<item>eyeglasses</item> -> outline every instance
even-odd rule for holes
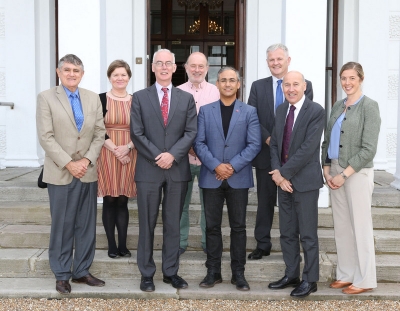
[[[229,82],[229,83],[233,84],[237,82],[239,80],[235,79],[231,78],[233,79],[221,79],[217,81],[224,84],[225,84]]]
[[[166,62],[158,61],[154,63],[153,64],[157,67],[161,67],[159,68],[163,67],[164,64],[167,68],[171,68],[174,64],[173,62],[169,61]]]

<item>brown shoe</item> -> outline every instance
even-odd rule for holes
[[[351,285],[353,284],[350,282],[346,282],[338,280],[337,280],[333,282],[332,282],[329,287],[331,288],[338,289],[350,286]]]
[[[350,285],[350,286],[342,290],[343,293],[348,294],[359,294],[365,292],[370,291],[373,289],[371,288],[359,288],[352,285]]]
[[[70,285],[68,280],[57,280],[56,283],[56,290],[61,294],[69,294],[71,291],[71,285]]]
[[[105,282],[93,276],[89,273],[87,275],[77,279],[72,279],[72,282],[77,283],[82,283],[86,284],[90,286],[94,286],[101,287],[105,285]]]

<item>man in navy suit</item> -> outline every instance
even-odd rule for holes
[[[230,236],[231,240],[230,246],[232,275],[231,282],[239,290],[250,290],[249,285],[244,276],[244,271],[246,260],[246,211],[248,200],[248,189],[253,186],[253,176],[251,162],[260,150],[261,146],[261,134],[256,109],[236,99],[236,94],[240,86],[240,79],[238,71],[231,67],[223,67],[218,73],[216,85],[220,93],[220,100],[201,107],[198,117],[198,132],[193,145],[195,152],[203,164],[200,172],[199,185],[203,190],[203,196],[206,220],[207,268],[207,274],[199,286],[208,288],[222,282],[221,269],[222,243],[221,226],[223,205],[226,200],[231,230]]]
[[[319,278],[319,251],[317,230],[318,224],[318,204],[319,190],[323,185],[323,181],[320,160],[320,142],[325,123],[325,112],[322,106],[312,101],[303,94],[306,88],[306,81],[301,73],[293,71],[285,75],[283,81],[283,89],[287,101],[278,107],[276,111],[276,123],[271,140],[271,173],[272,179],[278,187],[280,239],[283,256],[286,267],[284,277],[277,281],[269,284],[269,289],[282,289],[290,286],[295,288],[290,294],[294,297],[306,297],[311,293],[317,291],[317,282]],[[303,250],[305,260],[302,276],[302,280],[300,284],[300,239]]]
[[[252,82],[248,104],[256,108],[260,123],[262,149],[252,163],[256,170],[258,204],[256,222],[254,231],[254,235],[257,242],[257,247],[248,255],[248,259],[257,260],[269,255],[272,247],[271,240],[271,231],[277,195],[277,188],[269,173],[271,171],[270,150],[270,141],[275,122],[275,113],[276,109],[285,99],[282,92],[282,78],[288,72],[288,68],[291,60],[288,49],[284,44],[274,44],[267,48],[267,64],[271,73],[271,76]],[[313,98],[313,91],[311,82],[306,80],[306,87],[305,94],[311,101]]]

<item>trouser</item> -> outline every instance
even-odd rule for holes
[[[375,256],[373,229],[371,210],[374,173],[373,168],[364,168],[349,177],[342,186],[338,189],[330,191],[334,224],[334,230],[338,261],[337,264],[336,276],[337,280],[348,282],[352,282],[356,287],[363,288],[373,288],[377,287]],[[332,160],[330,173],[333,177],[345,169],[340,167],[337,160]]]
[[[97,182],[83,183],[78,179],[74,178],[69,185],[58,185],[48,184],[48,189],[50,204],[51,220],[52,218],[49,249],[49,258],[50,266],[57,280],[69,280],[71,276],[74,278],[79,278],[88,274],[95,254],[96,230],[97,204]],[[73,249],[75,243],[75,252],[73,257]],[[71,267],[73,261],[73,269],[71,274]]]
[[[223,248],[221,229],[222,218],[224,201],[226,200],[230,226],[230,245],[231,267],[233,273],[238,272],[244,272],[246,261],[246,212],[248,200],[248,188],[242,189],[235,189],[231,188],[225,179],[219,188],[213,189],[203,188],[204,204],[205,208],[206,226],[207,256],[206,266],[210,272],[221,273],[221,260]]]

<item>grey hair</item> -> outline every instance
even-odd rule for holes
[[[175,63],[175,54],[170,51],[171,50],[165,49],[160,49],[156,51],[153,55],[153,61],[154,63],[154,58],[155,60],[157,54],[160,52],[167,52],[171,54],[173,58],[173,63]]]
[[[76,66],[80,66],[82,69],[82,71],[84,71],[84,67],[83,63],[80,58],[73,54],[67,54],[61,58],[58,63],[58,69],[62,70],[61,69],[64,64],[64,63],[68,63],[72,64]]]
[[[288,47],[281,43],[277,43],[272,45],[267,48],[266,53],[267,59],[268,57],[268,53],[271,52],[276,51],[278,49],[282,49],[287,57],[289,56],[289,52]]]
[[[191,53],[188,57],[185,64],[183,65],[188,65],[189,58],[194,54],[200,54],[204,56],[206,60],[206,66],[209,67],[209,63],[207,58],[205,54],[201,52],[196,52],[198,51]]]
[[[219,81],[220,74],[225,71],[230,70],[234,71],[236,73],[237,79],[239,82],[240,80],[240,75],[238,70],[233,67],[229,66],[224,66],[226,67],[223,67],[218,71],[217,76],[217,81]]]

